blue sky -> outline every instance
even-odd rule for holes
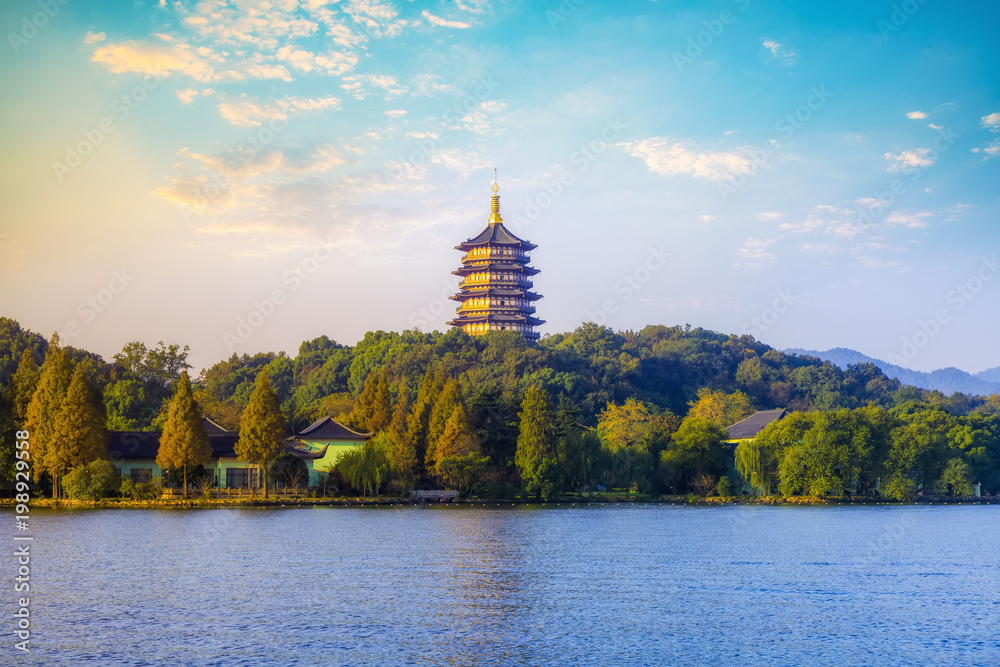
[[[976,371],[999,365],[999,267],[1000,62],[994,36],[1000,9],[986,3],[599,2],[379,1],[118,2],[6,2],[0,12],[5,37],[0,68],[8,95],[1,104],[4,212],[0,224],[1,311],[26,326],[111,357],[127,340],[185,342],[199,367],[235,353],[288,350],[321,333],[350,344],[370,329],[443,328],[456,306],[446,299],[460,255],[452,247],[485,226],[493,171],[498,168],[503,215],[514,232],[534,242],[543,332],[567,331],[590,319],[624,330],[662,322],[751,334],[776,347],[848,347],[922,371],[950,365]]]

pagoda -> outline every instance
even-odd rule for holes
[[[527,265],[530,260],[528,252],[538,247],[515,236],[504,227],[500,212],[498,190],[495,173],[491,210],[487,228],[478,235],[455,247],[464,253],[461,267],[452,274],[463,277],[459,293],[450,298],[461,303],[457,311],[457,317],[447,324],[462,329],[472,336],[484,335],[492,331],[514,330],[533,342],[540,337],[536,329],[545,321],[534,317],[535,309],[533,303],[542,297],[531,291],[533,284],[531,278],[540,271]]]

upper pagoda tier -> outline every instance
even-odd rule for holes
[[[471,335],[484,335],[492,331],[514,330],[531,340],[535,340],[540,336],[534,329],[545,322],[533,316],[536,308],[531,304],[542,297],[530,290],[533,285],[531,278],[540,272],[529,265],[530,259],[528,252],[536,248],[534,244],[519,238],[505,228],[500,214],[498,188],[495,177],[488,226],[478,235],[455,247],[464,253],[461,267],[452,273],[463,278],[459,293],[451,298],[461,303],[455,319],[448,324],[461,328]]]

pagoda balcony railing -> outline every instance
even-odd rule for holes
[[[504,254],[497,251],[480,254],[474,254],[471,252],[465,254],[462,259],[462,263],[469,262],[478,262],[498,259],[505,260],[525,260],[529,259],[529,253],[524,253]]]
[[[533,282],[525,279],[513,280],[497,280],[497,279],[486,281],[473,281],[466,278],[460,283],[459,288],[463,289],[475,287],[512,287],[528,289],[533,288]]]

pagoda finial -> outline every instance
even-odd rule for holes
[[[493,193],[491,204],[491,214],[488,222],[492,225],[493,224],[502,223],[502,218],[500,214],[499,201],[499,194],[498,196],[499,187],[497,181],[497,171],[495,168],[494,173],[494,183],[491,188],[494,194]]]

